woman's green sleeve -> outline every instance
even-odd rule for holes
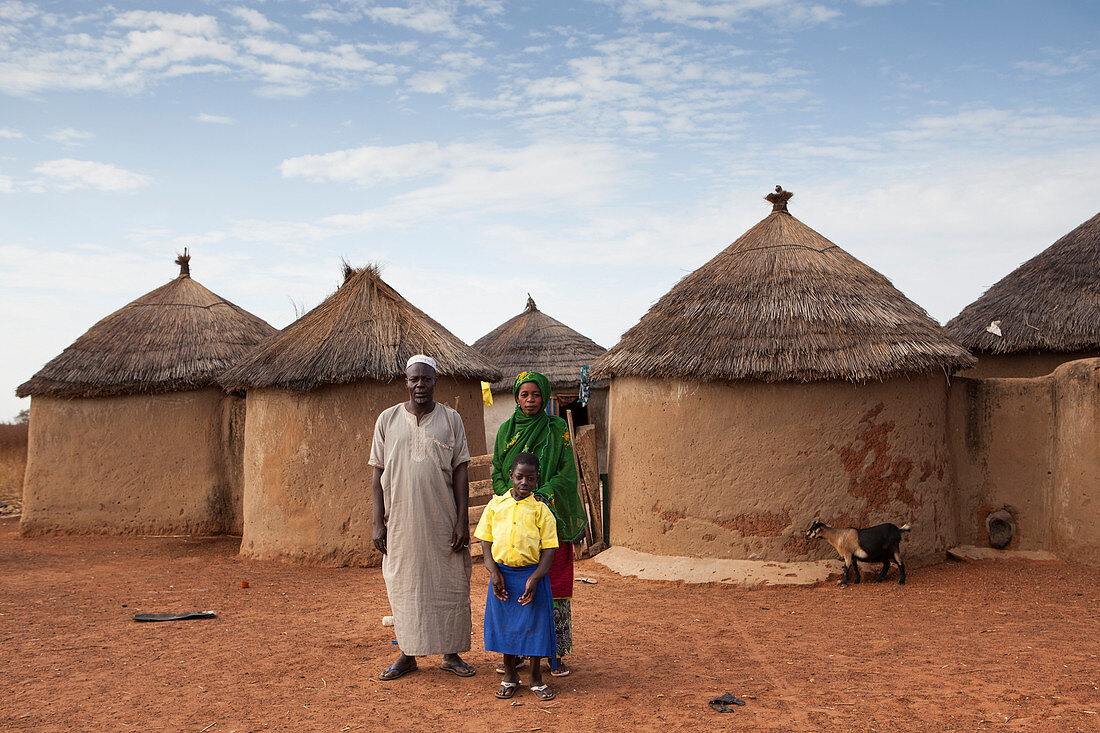
[[[501,495],[507,492],[511,487],[511,482],[507,470],[503,467],[504,453],[503,443],[507,440],[502,441],[501,434],[504,424],[498,430],[494,446],[492,460],[492,468],[491,475],[493,491],[497,495]]]

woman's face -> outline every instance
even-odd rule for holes
[[[526,382],[521,385],[517,395],[517,403],[525,415],[532,416],[538,413],[543,408],[543,399],[539,388],[537,384],[533,382]]]

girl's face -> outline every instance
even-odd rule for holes
[[[518,501],[523,499],[530,495],[537,487],[538,479],[538,471],[536,467],[520,463],[515,466],[510,474],[513,486],[512,490],[514,499]]]
[[[530,416],[537,414],[543,407],[543,398],[540,390],[537,384],[533,382],[525,382],[520,387],[517,397],[517,402],[524,414]]]

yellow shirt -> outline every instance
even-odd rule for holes
[[[492,542],[492,556],[497,563],[512,567],[528,566],[539,562],[541,550],[558,547],[555,518],[549,507],[534,498],[533,493],[517,503],[510,491],[503,495],[494,497],[485,508],[474,533],[476,539]]]

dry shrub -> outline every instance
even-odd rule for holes
[[[28,424],[0,424],[0,502],[5,503],[21,501],[24,476],[27,458]]]

